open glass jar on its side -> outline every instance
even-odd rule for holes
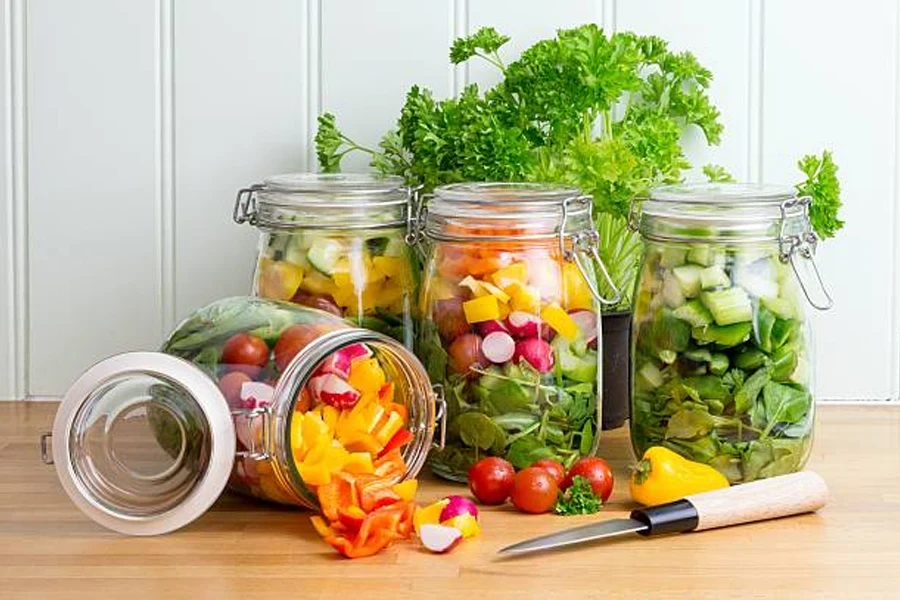
[[[802,469],[811,449],[815,408],[812,376],[813,352],[802,292],[815,308],[826,309],[832,304],[812,259],[817,241],[808,221],[809,198],[797,198],[793,189],[759,185],[730,184],[672,185],[654,190],[638,214],[633,209],[632,224],[647,242],[636,291],[633,324],[632,442],[638,457],[650,446],[663,445],[695,461],[711,464],[735,484],[792,472]]]
[[[288,303],[243,297],[220,300],[197,311],[179,325],[159,352],[130,353],[111,357],[90,368],[68,391],[53,423],[53,459],[65,490],[83,512],[106,527],[128,534],[147,535],[169,532],[202,515],[227,485],[235,490],[275,502],[319,509],[322,489],[333,481],[353,481],[364,510],[368,494],[383,494],[386,485],[417,475],[431,446],[440,400],[434,395],[423,367],[406,347],[382,334],[352,327],[330,313]]]
[[[469,467],[483,456],[502,456],[521,469],[541,458],[555,458],[567,465],[597,450],[601,406],[601,345],[599,303],[607,301],[596,293],[594,264],[603,267],[596,254],[597,234],[592,225],[592,200],[576,190],[537,184],[495,183],[471,183],[438,187],[418,217],[428,257],[422,285],[417,351],[433,381],[443,386],[447,404],[448,442],[443,450],[431,452],[428,465],[439,476],[464,482]]]
[[[386,334],[413,348],[413,311],[415,307],[418,279],[418,266],[415,255],[407,242],[409,214],[417,195],[398,177],[340,173],[332,174],[297,173],[270,177],[238,193],[234,210],[235,222],[255,225],[261,232],[256,269],[253,280],[253,294],[270,299],[290,301],[332,312],[362,327]]]

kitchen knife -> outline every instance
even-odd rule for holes
[[[670,533],[681,533],[704,530],[816,511],[827,503],[829,494],[824,480],[811,470],[688,496],[666,504],[633,510],[628,519],[614,519],[573,528],[513,544],[498,551],[501,555],[521,554],[546,550],[631,533],[647,536]]]

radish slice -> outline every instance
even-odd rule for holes
[[[319,394],[321,401],[340,409],[352,408],[360,398],[360,392],[351,386],[345,381],[339,377],[333,374],[327,374]]]
[[[479,514],[477,507],[473,501],[466,497],[458,495],[452,495],[445,498],[448,502],[441,512],[439,520],[442,522],[467,513],[477,519]]]
[[[485,321],[477,324],[478,332],[481,336],[487,336],[492,333],[499,332],[508,333],[507,327],[500,320],[493,320],[491,321]]]
[[[516,342],[515,353],[515,359],[523,358],[530,364],[541,373],[547,373],[553,368],[554,358],[552,348],[549,343],[538,338],[530,338]]]
[[[512,337],[507,333],[500,331],[496,331],[489,334],[483,339],[482,346],[482,352],[487,359],[496,364],[501,364],[510,360],[514,356],[516,344]]]
[[[270,404],[274,395],[274,387],[265,383],[253,381],[248,381],[241,384],[240,398],[243,404],[243,407],[248,409],[257,408],[263,405]]]
[[[338,351],[338,353],[346,357],[350,363],[358,359],[367,358],[371,356],[372,352],[370,348],[364,344],[360,343],[356,343],[345,347]]]
[[[432,552],[439,553],[445,553],[451,550],[460,543],[463,538],[462,533],[455,528],[441,525],[425,524],[420,527],[419,535],[423,545]]]
[[[307,386],[313,397],[317,401],[321,399],[321,392],[323,388],[328,377],[328,375],[320,375],[310,379],[307,383]]]
[[[520,338],[529,338],[538,336],[541,328],[541,320],[535,315],[522,311],[512,311],[507,318],[507,323],[509,331],[513,336]]]
[[[317,370],[317,374],[333,374],[344,379],[348,379],[349,375],[351,361],[350,357],[341,351],[337,351],[328,356],[320,365]]]
[[[597,339],[597,318],[594,312],[587,310],[576,310],[570,312],[569,315],[578,326],[584,338],[589,344]]]

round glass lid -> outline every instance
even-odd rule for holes
[[[180,359],[160,353],[131,353],[110,358],[92,367],[69,389],[57,414],[53,435],[54,461],[61,481],[68,494],[80,509],[97,522],[111,529],[129,534],[152,535],[177,529],[204,513],[223,490],[231,469],[235,447],[235,435],[229,409],[217,386],[197,367]]]

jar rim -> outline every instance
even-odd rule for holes
[[[435,198],[448,203],[485,204],[496,204],[502,201],[503,205],[522,204],[530,207],[541,206],[555,206],[563,203],[566,199],[578,197],[583,195],[580,189],[539,182],[460,182],[437,187],[434,191]]]

